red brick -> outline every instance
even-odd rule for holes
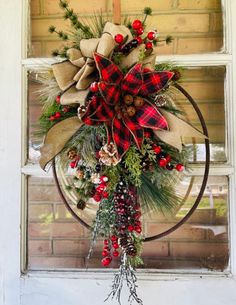
[[[55,255],[70,255],[87,256],[89,250],[90,242],[89,240],[84,240],[80,239],[82,240],[54,240],[53,243],[53,251]]]
[[[177,47],[177,54],[191,54],[202,53],[215,52],[220,51],[223,46],[223,37],[193,37],[189,38],[178,38]]]
[[[42,185],[38,184],[40,185],[29,185],[28,194],[29,201],[38,201],[42,202],[43,201],[56,202],[61,201],[60,197],[57,191],[56,186],[48,185]]]
[[[145,256],[150,257],[161,257],[168,256],[168,242],[156,241],[152,241],[154,242],[145,242],[143,246],[143,249],[142,254],[145,258]]]
[[[192,227],[191,225],[185,224],[187,225],[183,225],[178,229],[164,238],[169,239],[180,239],[199,240],[203,240],[205,237],[205,230]],[[146,228],[146,234],[151,235],[153,235],[158,234],[167,230],[172,227],[176,223],[165,224],[151,223],[147,223]]]
[[[69,5],[75,12],[79,14],[84,13],[90,13],[94,14],[94,11],[100,12],[101,11],[105,11],[106,9],[106,2],[108,1],[102,0],[98,0],[100,1],[94,0],[81,1],[75,0],[69,0]],[[45,15],[58,14],[62,14],[63,10],[59,7],[58,1],[52,0],[44,0],[44,13]]]
[[[179,0],[178,3],[178,8],[183,9],[190,9],[194,10],[203,9],[220,9],[221,7],[221,1],[219,0],[190,0],[192,1],[186,0]]]
[[[222,32],[223,30],[223,24],[222,13],[214,13],[210,15],[212,16],[211,17],[210,30],[214,32]]]
[[[38,57],[43,56],[42,49],[42,43],[39,41],[33,41],[30,46],[28,53],[28,57]]]
[[[68,237],[72,238],[75,237],[80,237],[84,235],[84,227],[81,225],[77,223],[30,223],[29,226],[29,236],[32,237],[61,237],[59,238]]]
[[[215,257],[220,256],[224,256],[228,254],[228,244],[226,243],[211,243],[189,242],[171,242],[170,245],[170,255],[174,257],[206,257],[210,256]]]
[[[45,220],[46,219],[53,215],[52,212],[52,205],[48,204],[43,204],[37,205],[39,204],[32,205],[32,203],[29,207],[29,216],[30,220],[36,220],[44,222]]]
[[[40,0],[32,0],[30,1],[31,15],[33,16],[40,15],[41,11],[40,4]]]
[[[190,223],[208,224],[214,224],[216,219],[216,211],[215,209],[211,209],[201,208],[200,210],[200,208],[196,210],[187,222]]]
[[[207,232],[207,239],[215,241],[223,241],[227,242],[229,239],[229,237],[227,232],[216,235],[214,234],[213,230],[208,229]],[[227,230],[227,226],[225,229]]]
[[[83,258],[73,257],[29,257],[29,269],[38,269],[45,268],[49,269],[60,268],[84,268],[85,266],[85,262]]]
[[[187,269],[200,268],[200,264],[199,260],[190,260],[174,258],[159,258],[159,257],[155,259],[153,258],[147,258],[143,257],[144,265],[138,268],[159,269]]]
[[[46,240],[30,240],[28,244],[28,246],[29,256],[34,255],[50,255],[52,253],[51,242],[52,241]]]
[[[56,220],[65,221],[65,220],[68,221],[73,221],[73,222],[75,221],[72,215],[71,214],[66,208],[64,204],[57,204],[55,205],[54,206],[54,210],[55,218]]]
[[[148,22],[148,27],[151,28],[158,28],[158,30],[163,36],[163,33],[173,34],[178,33],[201,33],[203,32],[208,33],[209,31],[209,14],[200,14],[196,13],[192,14],[185,14],[180,13],[176,14],[172,14],[154,15],[149,17]]]

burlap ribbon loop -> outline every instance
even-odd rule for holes
[[[68,49],[67,54],[70,60],[53,65],[52,67],[54,75],[59,86],[63,93],[61,96],[61,104],[66,105],[74,103],[78,103],[83,104],[84,102],[85,91],[94,79],[94,73],[96,69],[93,57],[94,51],[106,57],[110,57],[116,45],[114,38],[116,34],[122,34],[128,41],[132,39],[132,35],[128,28],[123,25],[117,25],[107,22],[104,28],[101,38],[82,39],[80,43],[80,50],[74,48]],[[132,60],[128,59],[127,63],[133,64],[133,55]],[[137,58],[136,54],[134,58]]]
[[[205,135],[189,124],[171,113],[162,109],[160,109],[160,111],[168,122],[169,130],[158,130],[154,131],[155,135],[162,141],[171,146],[176,148],[180,151],[182,151],[182,138],[186,137],[207,139]]]

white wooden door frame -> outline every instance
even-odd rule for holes
[[[104,271],[90,272],[30,272],[25,275],[20,274],[20,228],[21,210],[20,206],[21,196],[21,145],[22,127],[21,104],[24,93],[22,88],[23,76],[21,61],[23,52],[21,35],[24,29],[23,18],[24,9],[23,0],[0,0],[0,39],[1,43],[0,52],[0,90],[1,94],[0,103],[0,200],[1,210],[0,233],[0,305],[97,305],[104,304],[103,299],[109,290],[112,274]],[[230,138],[229,148],[231,152],[231,158],[230,163],[234,165],[227,173],[223,168],[221,173],[230,175],[231,199],[230,207],[231,255],[231,274],[227,275],[211,273],[203,275],[199,272],[194,274],[180,273],[141,273],[139,277],[139,293],[145,305],[190,305],[236,305],[236,218],[236,189],[234,176],[236,155],[235,137],[236,133],[236,87],[235,83],[236,77],[236,32],[231,29],[236,29],[236,0],[224,1],[227,12],[229,28],[227,32],[232,43],[229,47],[229,55],[217,54],[209,55],[209,61],[202,57],[202,64],[216,63],[225,64],[227,68],[228,104],[227,108],[230,125],[228,131]],[[201,62],[201,56],[196,56],[196,63]],[[181,63],[181,56],[174,58]],[[186,55],[182,62],[186,62]]]

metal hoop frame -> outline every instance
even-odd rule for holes
[[[162,238],[170,234],[176,230],[184,224],[191,216],[194,212],[198,206],[202,198],[207,182],[209,173],[210,159],[210,148],[208,136],[208,132],[206,124],[202,114],[197,104],[187,91],[179,84],[175,83],[174,85],[188,100],[193,107],[199,119],[204,134],[207,138],[205,140],[205,167],[203,179],[201,187],[198,195],[192,207],[186,215],[178,222],[170,228],[158,234],[145,238],[143,242],[148,242]],[[67,209],[77,221],[88,229],[91,229],[90,225],[88,224],[78,216],[70,206],[60,186],[57,174],[56,168],[55,159],[53,159],[52,166],[53,174],[58,191],[61,198]]]

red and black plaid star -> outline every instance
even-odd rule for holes
[[[109,142],[112,139],[116,145],[119,159],[121,158],[129,148],[133,139],[139,149],[141,147],[144,137],[144,128],[150,128],[155,130],[160,129],[168,129],[167,121],[158,110],[155,105],[147,100],[149,95],[157,93],[164,88],[172,77],[174,73],[167,71],[157,72],[159,71],[144,72],[141,64],[137,64],[129,70],[125,76],[118,67],[110,60],[95,52],[94,56],[95,62],[100,75],[100,82],[98,83],[99,91],[99,96],[93,96],[89,102],[85,113],[82,119],[84,123],[89,125],[106,124],[107,128]],[[128,94],[132,96],[138,96],[142,97],[144,101],[143,105],[137,108],[134,115],[130,116],[123,111],[125,106],[124,101],[124,96]]]

